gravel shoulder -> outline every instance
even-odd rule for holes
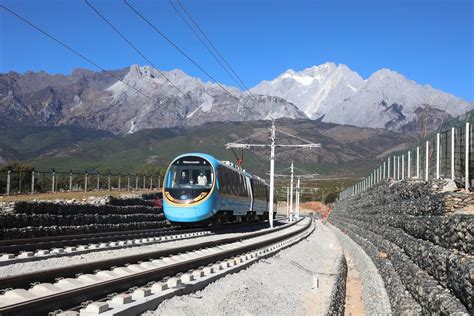
[[[252,314],[275,315],[289,315],[324,314],[328,306],[329,297],[336,280],[337,264],[342,256],[342,248],[332,232],[319,221],[315,221],[316,229],[308,238],[270,258],[263,260],[235,274],[231,274],[209,285],[202,290],[189,295],[177,296],[163,302],[156,311],[148,311],[145,315],[213,315],[232,314],[245,315]]]
[[[371,315],[384,315],[391,314],[391,309],[389,299],[382,279],[377,269],[371,260],[363,250],[351,239],[337,228],[327,222],[327,225],[339,241],[345,252],[347,252],[353,261],[358,272],[362,286],[362,299],[364,303],[366,314]]]

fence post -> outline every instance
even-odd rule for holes
[[[158,176],[158,188],[161,188],[161,178],[162,177]]]
[[[468,191],[470,186],[469,179],[469,148],[470,128],[470,123],[468,122],[466,122],[465,141],[465,190]]]
[[[393,179],[396,179],[396,156],[393,156]]]
[[[404,180],[405,176],[405,155],[402,155],[402,170],[401,179]]]
[[[138,176],[136,173],[136,190],[138,190],[138,183],[139,181]]]
[[[10,168],[7,172],[7,180],[6,195],[10,195],[10,191],[11,179],[11,172]]]
[[[440,177],[440,133],[437,133],[437,141],[436,148],[437,146],[436,153],[436,179],[439,179]]]
[[[426,141],[425,158],[425,181],[428,181],[429,179],[429,146],[429,141]]]
[[[109,172],[108,177],[108,189],[110,192],[111,188],[111,176]]]
[[[401,179],[400,178],[400,156],[397,156],[397,180]]]
[[[384,160],[383,165],[383,174],[382,179],[385,179],[386,177],[386,163]]]
[[[418,145],[417,147],[416,164],[416,178],[420,179],[420,149]]]
[[[455,163],[455,156],[454,152],[455,146],[455,129],[456,128],[452,127],[451,132],[451,177],[454,182],[455,178],[455,167],[454,169]]]
[[[121,175],[119,172],[118,179],[118,189],[120,192],[121,188]]]
[[[154,176],[150,175],[150,190],[152,190],[153,184],[153,177]]]
[[[407,166],[407,178],[410,179],[411,177],[411,151],[408,151],[407,156],[408,154],[407,161],[408,165]]]
[[[35,172],[33,168],[32,170],[31,185],[31,194],[34,194],[35,178]]]
[[[51,190],[54,194],[55,190],[55,179],[56,181],[55,176],[55,171],[56,170],[52,169],[52,190]]]
[[[390,156],[387,160],[387,178],[390,179],[390,170],[391,166],[390,165]]]
[[[100,173],[98,170],[97,174],[96,189],[98,192],[100,188]]]
[[[127,191],[129,191],[130,187],[130,175],[128,172],[127,185]]]
[[[73,178],[72,174],[72,170],[70,170],[69,177],[69,191],[72,192],[72,176]]]
[[[143,188],[145,191],[146,187],[146,175],[143,175]]]
[[[85,175],[85,185],[84,189],[86,193],[88,189],[88,174],[86,170]]]

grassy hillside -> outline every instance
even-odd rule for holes
[[[155,164],[164,169],[174,157],[185,152],[203,152],[211,154],[222,160],[236,161],[231,151],[225,149],[225,143],[238,139],[269,128],[269,121],[255,121],[253,122],[224,122],[212,123],[180,130],[176,129],[161,129],[143,130],[130,135],[101,137],[96,139],[87,138],[78,143],[60,148],[57,143],[47,142],[55,148],[44,154],[28,159],[37,169],[54,168],[61,170],[94,168],[101,170],[110,169],[124,172],[136,170],[146,164]],[[276,155],[276,170],[285,168],[294,160],[296,166],[309,171],[334,176],[357,176],[365,173],[378,163],[376,156],[396,146],[405,146],[413,140],[408,136],[383,130],[351,127],[305,120],[281,120],[276,123],[279,129],[316,143],[321,143],[322,147],[317,149],[294,149],[278,148]],[[269,148],[246,151],[244,168],[264,176],[268,168]],[[293,144],[302,143],[277,132],[277,143]],[[261,143],[268,143],[268,134],[246,140],[246,142]],[[43,151],[48,144],[36,145]],[[47,140],[54,136],[42,135]]]
[[[113,135],[109,132],[73,126],[43,127],[38,126],[27,126],[29,127],[10,128],[0,130],[0,156],[4,155],[8,159],[24,160],[37,157],[42,154],[56,150],[65,148],[81,142],[89,142],[93,140],[102,139]]]

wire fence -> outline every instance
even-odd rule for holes
[[[129,173],[125,174],[119,173],[108,173],[104,174],[97,172],[75,172],[71,171],[67,172],[51,170],[52,171],[37,171],[33,169],[31,170],[0,170],[0,195],[25,194],[33,194],[51,192],[79,192],[120,190],[124,191],[141,190],[153,190],[161,188],[161,178],[159,174],[145,174]]]
[[[460,126],[455,126],[437,133],[433,136],[420,143],[416,147],[404,152],[399,152],[387,158],[368,176],[361,181],[339,193],[339,199],[343,199],[347,197],[360,193],[382,180],[387,178],[399,180],[410,178],[422,179],[426,181],[433,179],[451,179],[467,190],[472,190],[474,186],[474,127],[472,123],[473,117],[470,116],[465,124]]]

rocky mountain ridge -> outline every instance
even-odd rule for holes
[[[474,104],[460,99],[427,86],[421,86],[392,71],[384,69],[377,72],[365,80],[346,66],[328,63],[306,69],[300,72],[289,70],[272,81],[264,81],[252,89],[252,94],[230,87],[204,81],[190,76],[178,69],[163,72],[173,85],[168,82],[158,70],[151,67],[134,65],[120,70],[96,72],[84,69],[76,69],[70,75],[48,74],[44,72],[10,73],[0,74],[0,128],[19,126],[50,126],[73,125],[110,131],[115,134],[133,133],[142,129],[195,126],[209,122],[236,121],[252,121],[272,118],[313,119],[340,124],[403,131],[419,130],[427,125],[433,129],[446,120],[474,108]]]

